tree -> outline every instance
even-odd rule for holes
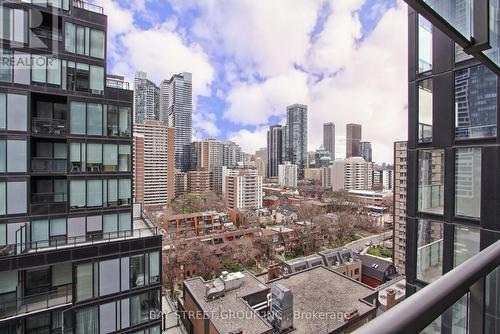
[[[297,212],[297,215],[299,220],[311,222],[312,221],[314,217],[316,217],[325,213],[325,211],[323,207],[306,202],[305,202],[300,205],[300,206]]]
[[[199,193],[190,193],[181,195],[175,198],[170,204],[169,208],[173,214],[184,214],[207,211],[211,210],[220,211],[224,210],[224,203],[221,196],[212,191],[207,192]]]
[[[334,231],[333,240],[332,244],[335,248],[343,246],[353,240],[355,236],[355,217],[353,214],[345,212],[340,212],[336,214],[334,222]]]

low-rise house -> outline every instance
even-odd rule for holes
[[[362,262],[362,282],[372,287],[377,287],[399,276],[400,276],[397,272],[395,267],[390,260],[386,260],[376,257],[369,255],[359,255]]]

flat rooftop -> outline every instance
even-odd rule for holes
[[[271,288],[277,284],[281,284],[292,291],[294,300],[293,305],[294,316],[293,323],[295,330],[290,333],[297,334],[307,334],[324,329],[332,330],[337,327],[345,323],[341,315],[354,309],[358,309],[360,316],[376,308],[368,303],[360,300],[370,296],[376,293],[376,291],[363,284],[356,281],[322,266],[319,266],[287,276],[276,279],[267,283]],[[323,319],[314,316],[314,314],[319,315],[324,315]]]
[[[241,329],[244,334],[259,334],[267,332],[271,330],[272,326],[266,321],[254,312],[242,297],[254,294],[269,289],[268,287],[247,271],[241,272],[244,276],[242,285],[237,289],[226,292],[225,296],[211,301],[206,301],[206,290],[205,285],[210,281],[204,281],[201,277],[197,277],[190,279],[184,281],[185,287],[189,291],[200,307],[211,320],[219,333],[227,333]],[[242,314],[245,316],[234,319],[228,319],[228,314],[220,311],[228,312],[226,311],[236,312],[233,314]]]

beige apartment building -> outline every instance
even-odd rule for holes
[[[145,206],[159,206],[168,205],[175,195],[175,129],[167,127],[161,121],[153,120],[147,120],[142,124],[136,124],[134,128],[134,163],[135,168],[134,175],[134,198],[137,203],[141,203]]]
[[[405,271],[406,236],[406,220],[407,168],[407,142],[405,141],[394,142],[394,214],[393,221],[394,227],[393,231],[394,235],[394,263],[399,273],[404,275]]]

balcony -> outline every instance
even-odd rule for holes
[[[22,297],[8,301],[2,301],[0,304],[0,318],[14,318],[31,313],[63,306],[71,304],[72,300],[72,284],[62,286],[58,287],[51,291],[45,293],[23,297]]]
[[[445,333],[498,333],[499,309],[494,306],[498,304],[498,284],[500,269],[500,240],[499,240],[427,286],[354,332],[356,334],[370,334],[379,333],[390,334]]]
[[[41,214],[64,213],[67,211],[67,193],[33,193],[31,196],[31,215]]]
[[[66,120],[60,119],[40,118],[36,117],[32,119],[32,133],[44,135],[55,136],[66,136],[67,132]]]
[[[37,158],[33,158],[31,162],[31,171],[34,173],[67,173],[67,160],[65,159],[38,158]]]
[[[104,14],[104,12],[103,7],[98,6],[81,0],[73,0],[73,6],[75,7],[89,11],[100,14]]]
[[[109,232],[88,233],[84,235],[70,237],[68,236],[60,236],[46,240],[25,242],[3,246],[0,246],[0,257],[14,256],[25,253],[37,253],[54,250],[60,250],[80,246],[90,245],[113,242],[115,241],[142,238],[160,235],[160,231],[147,220],[138,219],[133,221],[133,229]]]

